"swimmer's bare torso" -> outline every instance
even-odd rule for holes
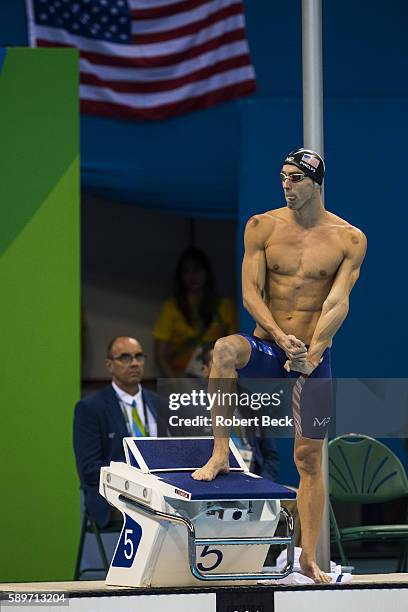
[[[254,216],[248,221],[246,236],[246,250],[243,265],[243,292],[244,302],[251,302],[251,291],[260,292],[264,303],[276,324],[276,329],[271,329],[269,324],[266,329],[260,324],[258,316],[254,335],[265,339],[276,340],[280,333],[292,334],[309,346],[321,314],[323,305],[330,292],[339,269],[342,268],[343,277],[352,276],[353,270],[352,260],[356,250],[361,249],[365,250],[365,238],[362,232],[331,212],[325,211],[318,224],[310,227],[303,227],[294,220],[292,211],[285,207]],[[346,258],[350,260],[349,270],[345,270],[345,262]]]

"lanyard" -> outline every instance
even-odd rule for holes
[[[117,398],[123,414],[129,435],[133,437],[134,433],[132,424],[129,420],[127,405],[117,394]],[[146,403],[144,398],[143,391],[142,394],[142,403],[144,419],[144,425],[146,436],[150,436],[149,426],[148,419]]]
[[[148,420],[147,409],[143,393],[142,391],[142,402],[144,418],[145,423],[144,424],[146,435],[146,436],[150,436],[150,430]]]

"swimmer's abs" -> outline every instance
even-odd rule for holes
[[[310,344],[314,331],[321,313],[321,311],[291,311],[271,310],[273,317],[280,329],[287,335],[292,334],[302,341],[307,345]],[[254,335],[260,338],[274,341],[274,338],[270,337],[263,329],[258,326],[255,327]]]

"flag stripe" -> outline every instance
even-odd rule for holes
[[[173,11],[166,17],[160,19],[152,18],[142,19],[139,15],[132,23],[132,34],[145,33],[145,34],[169,30],[200,21],[223,8],[233,5],[239,5],[242,11],[242,5],[241,0],[221,0],[215,1],[201,0],[199,6],[190,10],[177,14]],[[191,9],[191,2],[189,2],[189,8]]]
[[[101,87],[106,87],[116,92],[129,93],[156,93],[177,88],[187,84],[195,82],[211,76],[215,74],[219,74],[233,68],[238,68],[250,65],[250,61],[247,55],[230,58],[216,63],[205,68],[177,78],[165,80],[145,82],[135,82],[111,80],[105,80],[100,78],[94,74],[81,73],[80,84],[93,85]]]
[[[182,52],[169,55],[164,55],[152,57],[120,57],[113,55],[109,55],[108,50],[104,54],[81,50],[81,57],[86,58],[89,62],[101,65],[116,66],[121,66],[146,68],[170,66],[186,60],[194,58],[208,51],[218,49],[220,45],[240,41],[247,43],[242,40],[244,30],[240,29],[232,32],[228,32],[207,42]],[[78,45],[70,44],[59,44],[55,41],[50,42],[45,39],[37,39],[37,45],[43,47],[75,47]]]
[[[253,93],[256,89],[255,73],[251,61],[245,34],[245,22],[242,0],[84,0],[76,3],[57,0],[26,0],[27,6],[30,42],[35,47],[74,47],[80,50],[80,86],[81,108],[84,112],[121,117],[156,120]]]
[[[133,37],[133,42],[139,44],[151,44],[158,43],[174,39],[179,39],[185,36],[192,36],[202,31],[203,29],[220,22],[222,22],[228,17],[236,15],[243,15],[242,5],[234,5],[223,8],[199,21],[181,26],[167,31],[163,30],[158,32],[149,33],[145,34],[137,33]],[[240,21],[239,25],[242,26],[243,21]]]
[[[136,8],[146,6],[146,7],[157,6],[174,6],[186,1],[187,0],[129,0],[128,4],[132,8]]]
[[[133,2],[131,0],[130,5],[132,9],[132,15],[135,20],[154,19],[160,19],[177,14],[181,14],[197,7],[208,4],[214,4],[214,0],[180,0],[170,3],[167,2],[159,3],[147,0],[147,2]]]
[[[185,85],[173,90],[157,93],[146,94],[130,93],[118,93],[108,88],[104,88],[87,85],[80,85],[80,95],[88,99],[99,100],[103,99],[109,102],[119,104],[122,100],[125,105],[133,105],[140,108],[146,107],[147,108],[162,104],[165,105],[177,102],[191,96],[193,90],[196,96],[200,96],[207,92],[225,87],[232,86],[234,82],[237,83],[245,81],[249,79],[253,76],[253,70],[252,66],[249,66],[223,72],[222,74],[215,74],[207,79],[195,82],[194,85],[190,84]]]
[[[227,99],[250,94],[255,91],[255,82],[243,82],[211,92],[202,96],[193,97],[171,104],[167,104],[150,108],[141,107],[139,108],[134,106],[94,100],[90,100],[83,98],[81,101],[81,110],[86,113],[114,117],[119,117],[129,119],[159,120],[178,115],[196,108],[207,108],[224,101],[227,96]]]
[[[153,59],[158,56],[173,56],[188,51],[205,43],[209,40],[216,39],[225,34],[239,29],[242,39],[243,35],[243,27],[244,23],[243,14],[230,16],[222,22],[217,22],[209,27],[204,29],[196,36],[191,35],[175,40],[163,43],[143,45],[139,44],[125,45],[99,41],[89,38],[73,35],[63,30],[63,34],[58,28],[38,27],[38,39],[56,43],[63,43],[80,48],[81,51],[102,53],[104,57],[114,54],[119,59],[133,58],[143,60],[150,58]]]
[[[222,61],[226,59],[246,55],[248,58],[247,49],[247,43],[241,40],[230,44],[223,45],[215,49],[191,59],[169,66],[161,66],[149,68],[142,68],[114,67],[92,63],[83,57],[80,58],[80,69],[82,73],[86,73],[95,74],[97,78],[115,81],[128,81],[128,82],[168,80],[172,78],[178,78]]]

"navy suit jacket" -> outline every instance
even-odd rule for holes
[[[120,405],[113,387],[109,385],[94,394],[84,398],[77,403],[75,410],[73,433],[73,438],[77,467],[81,484],[85,497],[85,504],[89,512],[99,527],[103,527],[110,523],[112,508],[108,503],[99,493],[99,485],[100,467],[109,465],[111,461],[125,461],[122,438],[129,436],[124,417]],[[158,424],[158,435],[160,435],[159,408],[159,399],[156,393],[142,389],[143,396],[147,406]]]

